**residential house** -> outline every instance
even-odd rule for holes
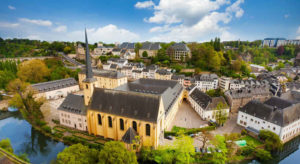
[[[147,57],[155,57],[156,56],[159,49],[161,48],[160,43],[156,43],[146,42],[144,43],[142,43],[142,47],[140,48],[139,53],[140,57],[143,57],[143,53],[146,52],[147,52],[147,56],[148,55]]]
[[[172,45],[167,49],[167,54],[169,55],[172,60],[176,61],[180,61],[184,62],[185,61],[189,58],[191,57],[191,53],[189,48],[188,48],[186,44],[182,43],[176,43]]]
[[[194,77],[196,86],[202,91],[205,92],[209,90],[216,89],[218,88],[218,76],[215,74],[200,74],[202,75],[197,75]]]

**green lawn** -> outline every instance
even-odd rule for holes
[[[254,143],[255,147],[256,147],[262,144],[262,142],[252,137],[252,136],[247,135],[242,137],[238,140],[246,140],[247,143],[252,142]]]

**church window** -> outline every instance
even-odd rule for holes
[[[100,114],[96,115],[98,116],[98,124],[101,125],[102,125],[102,119]]]
[[[146,124],[146,135],[149,136],[150,136],[150,125],[148,124]]]
[[[120,130],[124,130],[124,120],[122,119],[120,119]]]
[[[132,127],[137,133],[137,125],[136,121],[133,121],[132,123]]]
[[[109,127],[112,127],[112,119],[109,115],[108,117],[108,121]]]

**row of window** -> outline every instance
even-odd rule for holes
[[[148,124],[145,125],[146,129],[145,132],[147,136],[150,136],[151,135],[150,130],[150,125]],[[111,116],[106,117],[108,118],[108,125],[111,129],[113,127],[112,118]],[[119,120],[120,126],[120,130],[122,130],[123,132],[124,128],[124,121],[121,117]],[[137,123],[136,121],[132,121],[132,127],[137,133]],[[97,115],[98,119],[98,125],[102,125],[102,118],[100,114]]]
[[[259,126],[260,122],[260,121],[255,120],[252,118],[251,117],[250,121],[256,123],[254,124],[258,124]],[[276,127],[273,127],[273,131],[277,130],[276,129]],[[243,122],[244,121],[240,120],[240,123],[243,124]],[[269,124],[268,126],[269,130],[271,128]],[[245,120],[246,119],[247,119],[247,116],[245,116]],[[244,116],[242,115],[241,115],[242,119]],[[246,121],[244,123],[244,125],[246,125]],[[265,124],[265,121],[263,121],[263,124]],[[264,129],[262,126],[261,129]]]

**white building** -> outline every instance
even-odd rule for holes
[[[106,47],[102,45],[99,45],[98,47],[94,49],[94,55],[106,55],[107,53],[111,53],[113,49],[113,47]]]
[[[259,133],[259,131],[264,129],[269,130],[275,133],[280,137],[281,141],[286,142],[299,135],[300,133],[300,102],[293,102],[286,100],[281,99],[277,97],[273,97],[268,100],[263,103],[263,102],[257,100],[253,100],[248,103],[243,107],[239,109],[237,124],[238,124],[255,133]]]
[[[218,88],[218,76],[215,74],[203,74],[195,76],[195,83],[197,87],[198,88],[202,91],[205,92],[209,90],[216,89]]]
[[[143,74],[142,71],[138,70],[133,70],[132,73],[132,78],[134,79],[138,79],[143,78]]]
[[[223,104],[223,108],[220,110],[225,113],[228,117],[229,115],[229,108],[224,98],[222,97],[211,97],[201,91],[197,88],[195,89],[193,89],[190,93],[187,99],[189,103],[190,103],[192,107],[199,115],[202,119],[210,121],[210,120],[215,121],[216,121],[215,115],[216,113],[216,108],[220,102],[221,103]]]
[[[109,59],[108,59],[107,63],[110,64],[114,64],[118,65],[118,68],[121,68],[127,65],[128,64],[128,60],[125,59],[111,58]]]
[[[48,100],[53,99],[57,99],[66,97],[69,93],[73,93],[79,91],[79,86],[77,82],[74,78],[66,78],[68,79],[64,79],[46,82],[40,83],[35,84],[31,85],[32,88],[38,92],[38,93],[35,94],[35,97],[38,98],[44,97],[45,98]]]
[[[230,86],[230,82],[231,78],[223,76],[219,79],[219,85],[220,89],[222,89],[224,91],[229,90]]]
[[[60,123],[61,125],[76,129],[84,131],[87,131],[87,125],[86,108],[84,104],[84,99],[83,95],[79,95],[69,94],[63,102],[58,108],[59,117]]]

